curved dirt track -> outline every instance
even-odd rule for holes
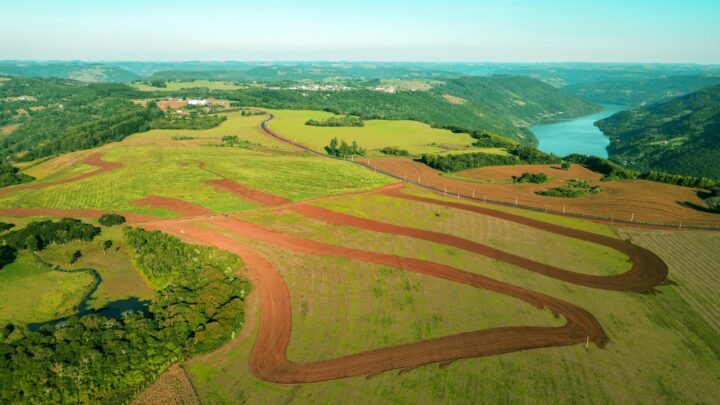
[[[109,162],[102,160],[102,153],[96,152],[82,160],[82,162],[89,165],[99,167],[96,170],[53,182],[45,183],[21,185],[0,189],[0,196],[17,191],[29,189],[39,189],[46,188],[58,185],[70,183],[91,177],[99,175],[103,173],[117,169],[123,166],[121,162]]]
[[[250,358],[250,369],[258,378],[279,383],[307,383],[363,375],[372,375],[395,369],[410,369],[430,363],[447,363],[458,359],[491,355],[536,348],[569,345],[583,343],[588,339],[601,347],[607,342],[607,338],[598,322],[590,313],[575,305],[552,297],[448,266],[421,260],[329,245],[282,233],[253,224],[218,216],[207,221],[234,234],[282,247],[310,254],[342,257],[395,267],[512,296],[540,308],[546,307],[556,314],[564,316],[567,322],[562,327],[511,327],[495,328],[437,338],[311,363],[292,363],[285,357],[291,331],[291,311],[289,293],[283,279],[270,262],[253,250],[228,237],[188,222],[164,221],[148,224],[149,229],[160,230],[235,253],[243,259],[251,273],[260,298],[260,329]]]
[[[486,215],[568,237],[605,246],[621,252],[628,256],[633,265],[628,272],[619,275],[609,276],[598,276],[573,272],[555,268],[551,266],[543,265],[537,266],[537,263],[521,258],[517,265],[526,268],[521,262],[528,262],[533,267],[531,270],[565,281],[591,287],[613,290],[645,292],[664,282],[667,276],[668,268],[664,261],[651,251],[625,241],[589,232],[574,229],[500,211],[462,203],[440,200],[403,193],[398,187],[380,190],[381,194],[403,199],[456,208]],[[497,258],[505,262],[505,258]],[[508,259],[517,260],[509,257]]]
[[[631,270],[618,275],[602,276],[580,273],[563,269],[538,262],[460,237],[426,230],[401,226],[355,216],[326,209],[304,203],[287,205],[287,209],[305,216],[331,223],[350,226],[383,233],[406,236],[452,246],[495,259],[566,282],[599,289],[644,292],[652,289],[666,278],[668,269],[664,262],[652,252],[624,241],[595,234],[576,230],[505,213],[495,210],[484,209],[476,212],[489,216],[510,220],[542,230],[609,247],[627,255],[632,265]],[[267,206],[276,206],[292,203],[287,199],[247,187],[228,179],[223,179],[212,183],[245,199]],[[400,184],[377,189],[376,192],[400,198],[411,199],[408,195],[400,192]],[[472,206],[464,204],[460,207],[437,200],[432,200],[434,204],[463,208]],[[422,199],[426,202],[431,199]]]

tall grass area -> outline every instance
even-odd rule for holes
[[[464,149],[472,147],[474,140],[469,134],[457,134],[447,130],[436,129],[420,122],[403,120],[368,120],[363,127],[321,127],[304,125],[309,119],[324,120],[331,117],[339,117],[323,111],[266,110],[274,114],[275,118],[269,123],[269,128],[286,138],[294,140],[313,149],[322,151],[324,146],[328,145],[331,139],[335,137],[350,143],[354,140],[369,152],[378,155],[382,155],[376,150],[386,147],[396,147],[406,150],[411,154],[434,153],[457,149]]]

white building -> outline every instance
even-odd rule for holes
[[[188,105],[193,106],[206,106],[209,104],[208,100],[204,99],[192,99],[188,101]]]

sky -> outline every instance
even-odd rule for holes
[[[574,0],[475,0],[414,1],[402,0],[329,1],[241,0],[0,0],[0,59],[89,60],[234,60],[242,61],[307,60],[561,62],[566,61],[621,62],[720,63],[720,0]]]

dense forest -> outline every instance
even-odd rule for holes
[[[720,84],[720,73],[710,75],[681,75],[636,79],[623,78],[619,79],[609,79],[571,84],[562,88],[566,92],[580,96],[593,102],[631,106],[640,106],[662,102],[697,91],[710,86]]]
[[[712,178],[720,181],[720,84],[664,103],[644,108],[621,112],[597,123],[599,127],[611,140],[608,150],[611,160],[638,171],[661,171],[676,174]]]
[[[145,276],[153,282],[158,290],[147,315],[140,312],[125,312],[119,320],[95,314],[70,318],[54,325],[43,326],[37,331],[31,331],[22,325],[12,324],[0,325],[0,356],[3,366],[0,370],[0,403],[127,403],[170,364],[193,355],[213,350],[232,338],[244,321],[244,297],[249,289],[249,283],[234,276],[236,269],[243,264],[236,256],[207,247],[186,245],[176,238],[159,233],[127,228],[126,238],[134,253],[134,260]]]
[[[323,120],[319,120],[311,119],[305,122],[305,125],[311,126],[330,127],[364,127],[364,121],[359,117],[347,115],[340,117],[330,117]]]

